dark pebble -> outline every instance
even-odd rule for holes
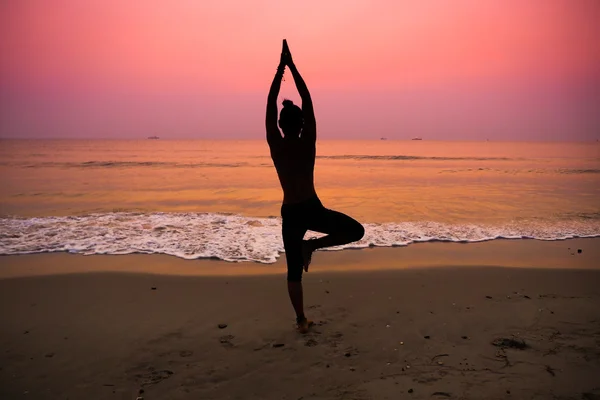
[[[511,338],[500,338],[493,340],[491,344],[497,347],[504,348],[512,348],[522,350],[524,350],[530,347],[523,339],[516,340]]]
[[[350,357],[351,355],[351,353],[350,352],[346,352],[344,355],[346,356],[344,357]]]
[[[350,371],[354,372],[355,370],[355,368],[350,368]]]
[[[399,311],[396,311],[396,314],[399,314]]]
[[[509,394],[511,393],[510,390],[506,390],[506,393]]]
[[[426,339],[430,339],[430,337],[431,336],[427,335],[423,337]]]
[[[327,363],[326,368],[330,368],[330,365],[328,364]]]
[[[331,293],[327,290],[324,292],[327,294]]]
[[[218,324],[218,328],[220,329],[224,329],[229,325],[225,324]]]
[[[54,353],[49,353],[45,355],[45,357],[50,358],[54,356]]]
[[[467,338],[468,340],[468,336],[462,336],[461,338],[466,340]]]
[[[157,290],[157,288],[155,287],[151,287],[151,290]]]
[[[582,253],[582,249],[578,249],[577,251],[578,253]]]
[[[271,346],[275,348],[283,347],[285,345],[282,343],[275,343]]]
[[[144,389],[139,389],[138,394],[140,394],[140,395],[144,393]]]
[[[408,393],[413,393],[413,389],[411,387],[408,391]]]
[[[30,332],[28,331],[24,331],[23,334],[27,334]]]
[[[527,295],[524,295],[524,298],[529,299],[531,299],[531,297]]]
[[[488,299],[492,299],[492,297],[488,295],[484,296]]]

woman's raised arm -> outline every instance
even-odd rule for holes
[[[296,87],[302,100],[302,108],[304,120],[304,126],[302,132],[302,138],[308,139],[316,141],[316,123],[312,100],[307,86],[292,60],[291,52],[290,52],[286,42],[284,39],[284,52],[288,55],[286,63],[292,73]]]
[[[266,117],[265,123],[266,127],[266,137],[269,144],[271,144],[275,141],[281,139],[281,133],[279,130],[277,120],[277,99],[280,91],[281,83],[285,67],[285,52],[282,50],[281,60],[274,78],[271,85],[267,100]],[[287,47],[284,39],[284,48]]]

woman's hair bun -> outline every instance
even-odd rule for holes
[[[290,99],[285,99],[284,101],[283,99],[282,105],[283,103],[283,107],[293,107],[294,105],[293,101],[289,100]]]

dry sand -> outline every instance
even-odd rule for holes
[[[311,271],[304,278],[307,315],[317,322],[312,332],[303,336],[293,330],[293,314],[285,288],[284,259],[272,266],[235,265],[214,261],[186,261],[164,256],[77,256],[61,254],[0,257],[0,399],[153,399],[600,399],[600,239],[584,239],[560,242],[506,241],[461,245],[443,243],[423,244],[403,248],[317,253]],[[498,339],[513,339],[528,346],[523,349],[513,348]],[[220,271],[231,276],[215,276]]]

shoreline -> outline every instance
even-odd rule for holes
[[[315,253],[308,274],[331,272],[347,272],[459,266],[532,268],[555,269],[600,269],[600,238],[580,238],[557,241],[544,241],[532,239],[499,239],[478,243],[427,242],[395,247],[380,247],[334,251],[319,251]],[[61,253],[41,253],[33,254],[0,256],[0,278],[95,272],[117,272],[193,276],[236,276],[285,274],[286,268],[285,252],[281,255],[275,263],[265,264],[246,262],[235,263],[211,259],[188,260],[164,254],[88,255]]]

